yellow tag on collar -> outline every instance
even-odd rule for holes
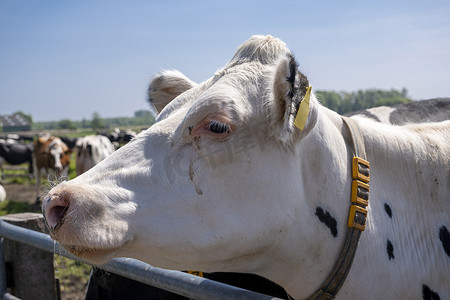
[[[304,97],[300,103],[300,105],[296,116],[293,124],[301,130],[303,130],[306,123],[309,112],[309,106],[311,91],[312,87],[310,86],[309,86]]]

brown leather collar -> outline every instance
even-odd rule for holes
[[[370,178],[369,169],[369,164],[366,155],[363,135],[358,124],[352,119],[345,117],[341,117],[346,124],[351,136],[353,147],[352,174],[353,179],[352,186],[352,193],[350,210],[345,242],[337,263],[328,277],[317,292],[308,298],[310,300],[317,300],[334,299],[342,286],[351,268],[361,234],[364,230],[367,217],[367,209],[369,198],[369,182]]]

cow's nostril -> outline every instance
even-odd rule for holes
[[[57,230],[64,222],[64,219],[67,213],[69,206],[62,206],[56,205],[58,206],[53,206],[50,210],[48,216],[48,220],[49,225],[53,230]]]

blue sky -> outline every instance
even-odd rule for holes
[[[231,58],[236,48],[253,34],[270,34],[284,40],[300,62],[300,68],[307,76],[315,89],[343,91],[372,88],[389,89],[408,89],[410,97],[417,100],[438,97],[450,97],[450,1],[384,1],[265,1],[70,1],[26,1],[0,0],[0,116],[20,110],[33,116],[35,121],[92,119],[93,112],[98,112],[103,117],[132,116],[135,111],[148,108],[145,92],[152,75],[164,69],[178,69],[197,82],[204,81]]]

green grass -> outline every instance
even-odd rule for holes
[[[86,286],[89,279],[92,267],[90,265],[84,264],[74,260],[55,254],[54,266],[55,270],[55,278],[59,279],[62,294],[63,292],[69,292],[74,290],[80,292],[86,290]]]
[[[22,184],[27,184],[29,183],[34,185],[36,181],[34,180],[36,179],[30,179],[26,177],[5,177],[4,181],[9,183]],[[10,174],[10,172],[5,172],[8,174]]]
[[[7,201],[0,202],[0,216],[6,215],[7,214],[11,214],[29,212],[41,212],[39,211],[33,211],[33,210],[32,206],[27,203],[17,202],[6,200]]]
[[[59,277],[80,277],[82,278],[87,277],[90,275],[91,266],[56,254],[55,257],[55,271]]]
[[[14,175],[14,177],[10,177],[6,176],[4,177],[4,181],[12,183],[22,184],[26,183],[30,183],[35,184],[35,180],[29,177],[28,170],[28,163],[17,165],[13,167],[17,168],[22,168],[26,170],[6,169],[3,170],[4,174],[2,175]],[[5,167],[9,167],[11,166],[5,165]],[[25,175],[23,176],[17,177],[19,176],[17,175]]]
[[[69,166],[69,170],[68,177],[69,180],[75,178],[77,176],[76,171],[76,153],[72,153],[70,162]]]
[[[61,135],[65,135],[71,138],[76,138],[85,136],[90,135],[95,135],[96,133],[91,129],[78,129],[77,131],[65,134],[61,134]]]

